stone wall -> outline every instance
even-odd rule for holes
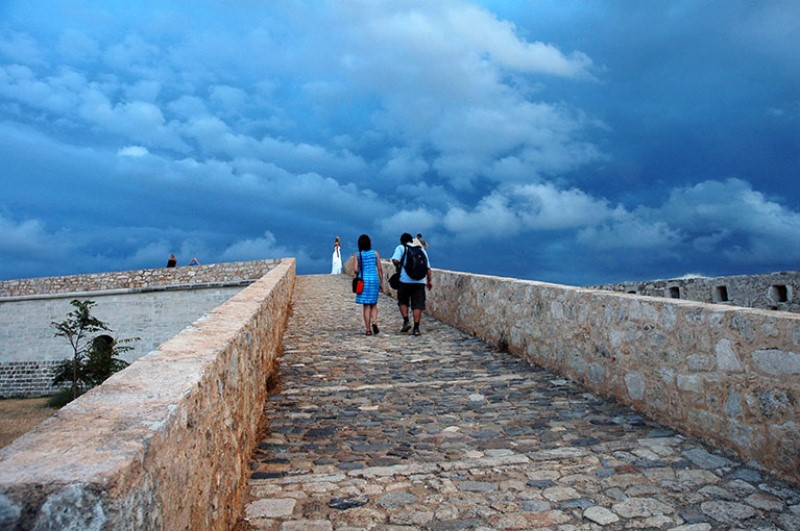
[[[651,296],[672,298],[727,305],[800,313],[800,271],[790,271],[756,275],[744,275],[720,277],[699,277],[624,283],[596,286],[594,288]]]
[[[0,362],[0,398],[25,397],[36,397],[51,394],[57,390],[51,384],[57,370],[60,365],[60,361],[50,360],[40,361],[22,361]]]
[[[70,303],[75,297],[70,295],[66,297],[45,297],[0,299],[0,397],[41,396],[54,392],[50,382],[58,362],[73,355],[66,338],[54,336],[54,330],[49,324],[54,321],[63,321],[73,308]],[[85,293],[79,298],[94,300],[93,315],[107,323],[112,330],[109,334],[116,338],[140,338],[129,345],[133,350],[123,353],[122,358],[130,362],[157,348],[163,342],[244,288],[244,284],[238,282],[226,287],[210,287],[206,285],[193,284],[174,289],[164,290],[157,289]],[[20,362],[28,365],[25,373],[19,372]],[[35,365],[39,370],[34,374],[30,372]]]
[[[115,338],[140,338],[120,357],[130,362],[157,348],[161,343],[280,264],[276,259],[179,268],[16,280],[0,282],[0,293],[8,294],[0,298],[0,397],[42,396],[55,391],[50,382],[60,361],[71,356],[71,348],[63,337],[55,337],[50,322],[63,320],[73,308],[69,302],[75,298],[94,300],[93,315],[108,324]],[[55,293],[40,293],[44,288],[53,288]]]
[[[796,314],[624,294],[528,281],[435,270],[427,310],[435,317],[497,345],[572,380],[601,395],[615,399],[660,422],[719,447],[733,451],[746,460],[754,460],[795,482],[800,481],[800,316]],[[393,270],[386,262],[383,269],[387,277]]]
[[[110,272],[67,276],[20,279],[0,281],[0,298],[27,297],[38,295],[51,295],[59,293],[72,293],[123,290],[196,284],[226,283],[248,279],[253,280],[260,278],[272,269],[280,260],[268,260],[222,263],[206,265]]]
[[[295,279],[295,260],[286,258],[269,273],[148,354],[74,402],[0,452],[0,529],[231,529],[240,513],[248,471],[248,462],[264,419],[263,411],[269,378],[281,345]]]

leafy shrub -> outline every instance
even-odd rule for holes
[[[73,391],[72,387],[67,387],[60,390],[55,394],[51,395],[48,399],[47,406],[51,408],[60,408],[67,404],[73,400]]]
[[[117,340],[106,333],[90,338],[89,334],[101,331],[110,331],[109,327],[102,321],[91,315],[91,309],[95,302],[90,300],[80,301],[76,299],[70,303],[74,308],[63,322],[52,322],[51,326],[56,329],[55,337],[66,337],[72,348],[72,357],[62,361],[57,370],[52,383],[56,386],[71,381],[71,387],[66,388],[66,392],[58,392],[53,398],[56,402],[62,393],[74,399],[90,388],[99,385],[113,374],[125,368],[129,364],[117,356],[133,348],[126,344],[139,339],[135,338]]]

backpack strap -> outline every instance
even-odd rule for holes
[[[404,251],[399,262],[399,263],[396,267],[396,272],[400,273],[403,268],[404,268],[404,264],[406,257],[408,246],[404,244],[403,247],[404,247]]]

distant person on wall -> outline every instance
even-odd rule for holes
[[[362,234],[358,240],[358,252],[354,254],[353,260],[356,277],[361,277],[364,283],[363,291],[356,295],[356,303],[363,305],[363,317],[367,335],[379,334],[378,319],[378,309],[377,305],[379,293],[383,290],[383,274],[379,253],[371,249],[371,241],[368,235]]]
[[[189,265],[192,266],[196,266],[201,265],[196,257],[192,259]]]
[[[423,238],[421,233],[418,233],[416,238],[425,250],[427,253],[428,248],[428,244],[427,243]]]
[[[341,246],[340,237],[336,236],[334,244],[334,249],[332,257],[332,265],[331,274],[342,274],[343,269],[342,269]]]
[[[408,233],[403,233],[400,238],[400,244],[396,248],[391,259],[400,272],[399,285],[397,292],[398,305],[403,321],[403,325],[400,331],[402,333],[408,332],[411,328],[409,320],[409,307],[411,308],[413,317],[413,335],[417,336],[421,335],[420,328],[421,314],[425,310],[426,294],[426,289],[432,289],[432,279],[430,265],[427,253],[420,242],[416,240]]]
[[[166,267],[171,268],[173,268],[177,266],[177,260],[175,254],[171,254],[168,260],[167,265]]]

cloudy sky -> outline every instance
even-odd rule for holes
[[[103,1],[69,0],[2,0],[0,14],[0,279],[161,267],[173,251],[183,266],[196,256],[204,263],[295,256],[300,273],[328,273],[333,239],[339,234],[350,254],[360,233],[368,233],[382,255],[390,254],[401,232],[424,233],[436,267],[579,285],[695,274],[722,275],[800,269],[800,3],[795,0],[579,1],[353,0]]]

